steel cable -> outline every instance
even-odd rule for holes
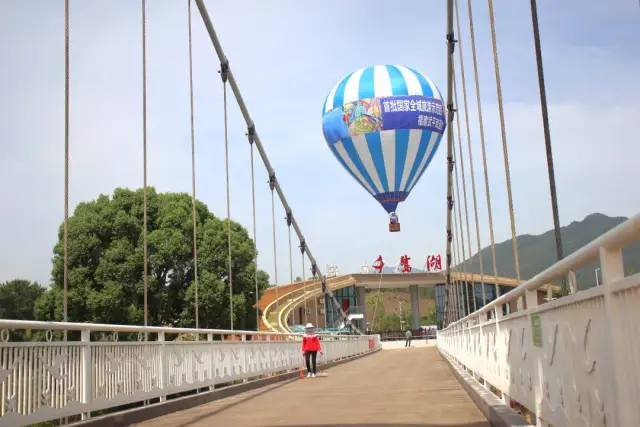
[[[227,87],[227,83],[226,78],[223,78],[224,130],[225,156],[226,203],[227,224],[227,233],[228,261],[227,265],[228,269],[229,295],[230,325],[232,331],[234,328],[233,295],[233,272],[232,257],[231,234],[231,215],[230,192],[229,164],[228,129]]]
[[[187,0],[188,6],[188,39],[189,61],[189,80],[190,102],[190,126],[192,175],[191,173],[192,187],[192,211],[193,233],[193,248],[194,270],[195,313],[195,328],[199,329],[199,311],[198,288],[198,263],[197,240],[196,202],[196,193],[195,148],[194,125],[193,89],[192,62],[192,36],[191,13],[191,0]]]
[[[146,51],[146,0],[142,0],[142,93],[142,110],[143,132],[143,261],[144,265],[143,269],[144,305],[144,325],[148,326],[148,227],[147,190],[148,186],[147,179],[147,91],[146,64],[147,60]]]
[[[478,71],[475,37],[471,0],[467,0],[468,10],[469,27],[472,49],[472,54],[476,97],[479,125],[483,166],[484,177],[489,229],[494,280],[496,280],[498,274],[497,269],[493,223],[490,189],[488,173],[485,138],[482,111]],[[484,283],[482,289],[483,305],[487,305],[486,293]],[[498,286],[496,282],[496,294],[498,291]]]
[[[512,251],[516,275],[519,283],[521,278],[520,272],[519,253],[516,234],[515,215],[513,201],[511,178],[509,160],[508,147],[504,114],[502,88],[501,82],[499,60],[497,48],[497,40],[495,26],[495,20],[493,4],[493,0],[488,0],[491,35],[497,96],[503,154],[508,201],[512,243]],[[500,295],[496,292],[496,298]],[[496,283],[496,289],[499,289]]]
[[[260,320],[258,303],[259,299],[258,272],[257,259],[258,259],[257,238],[256,213],[255,181],[254,166],[254,148],[252,135],[249,136],[250,144],[250,156],[251,178],[252,209],[253,238],[255,251],[254,260],[254,273],[255,289],[256,311],[256,330],[260,331]]]
[[[65,21],[64,38],[65,46],[64,50],[65,68],[65,86],[64,141],[65,148],[64,151],[64,214],[63,237],[63,321],[68,322],[68,238],[69,196],[69,170],[70,166],[69,155],[69,138],[70,90],[70,69],[69,64],[70,60],[69,35],[70,31],[69,6],[69,0],[65,0],[64,6],[65,8]],[[64,334],[65,341],[68,334],[65,329]]]
[[[456,25],[459,36],[458,38],[459,48],[460,74],[462,86],[466,134],[467,138],[467,145],[469,157],[469,161],[474,212],[477,250],[479,264],[480,282],[484,293],[484,270],[479,221],[477,195],[475,177],[475,171],[471,141],[466,82],[462,38],[460,27],[458,5],[457,0],[455,0],[456,14]],[[477,308],[475,282],[472,277],[473,305],[475,312]],[[471,240],[469,236],[469,246]],[[471,248],[469,251],[471,257]],[[454,84],[454,91],[456,87]]]

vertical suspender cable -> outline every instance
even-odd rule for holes
[[[288,230],[288,235],[289,255],[290,279],[290,283],[293,283],[293,275],[292,254],[291,233],[291,214],[292,213],[288,212],[286,218]]]
[[[464,207],[466,227],[469,260],[471,257],[471,249],[468,206],[467,199],[466,184],[464,164],[461,140],[459,119],[456,121],[457,131],[457,139],[459,152],[458,159],[459,157],[458,163],[460,166],[460,173],[462,177],[462,182],[464,202]],[[470,307],[468,294],[466,291],[466,284],[468,284],[468,280],[467,273],[471,273],[471,269],[467,269],[467,258],[464,241],[464,232],[461,213],[463,209],[461,204],[459,204],[460,226],[460,231],[462,238],[462,249],[463,254],[462,269],[464,276],[463,282],[465,283],[465,292],[467,307],[467,311],[470,312]],[[454,91],[456,103],[457,106],[457,97],[455,81],[455,74],[454,77]],[[459,193],[458,182],[456,179],[457,192]]]
[[[318,306],[318,302],[319,296],[314,296],[314,310],[315,324],[317,328],[319,325],[319,319]],[[322,295],[324,297],[322,293],[319,295]],[[326,328],[326,323],[325,326]]]
[[[498,103],[504,164],[509,210],[509,214],[512,239],[512,248],[515,270],[518,281],[521,279],[520,271],[519,254],[516,233],[515,217],[513,201],[509,160],[504,114],[499,61],[496,38],[494,9],[493,4],[493,0],[488,0],[491,35],[496,83],[496,87]],[[496,298],[500,295],[497,291]],[[497,283],[495,288],[498,289]]]
[[[455,156],[455,181],[456,199],[458,202],[455,206],[458,215],[458,219],[456,232],[459,232],[460,242],[461,245],[458,248],[458,259],[459,261],[458,268],[462,270],[462,274],[458,273],[459,281],[459,287],[462,289],[463,284],[466,279],[466,268],[465,264],[466,258],[466,252],[462,216],[462,205],[460,202],[459,173],[460,172],[458,166],[462,160]],[[458,131],[456,135],[459,143],[460,138],[459,131],[460,127],[459,124],[459,120],[456,120],[456,125]],[[462,312],[467,312],[464,308],[464,298],[461,298],[460,304],[463,308]],[[460,248],[461,250],[461,258],[460,255]]]
[[[288,234],[289,257],[290,277],[290,282],[288,283],[292,284],[293,282],[293,274],[292,255],[291,232],[291,213],[287,211],[285,221],[286,219]],[[295,311],[292,310],[291,314],[292,316],[293,321],[295,324]]]
[[[453,141],[452,123],[454,116],[452,94],[453,84],[452,86],[453,57],[455,47],[455,43],[453,27],[453,0],[447,0],[447,32],[446,36],[448,48],[447,61],[447,108],[448,112],[447,119],[447,207],[447,220],[446,237],[447,241],[446,260],[446,285],[449,293],[451,289],[451,255],[452,233],[451,226],[452,221],[451,217],[453,208],[452,183],[453,161],[452,157]],[[448,298],[445,304],[449,304]],[[447,324],[450,319],[446,319]]]
[[[462,289],[462,286],[465,274],[464,265],[465,252],[464,251],[464,238],[462,233],[461,210],[461,204],[457,203],[454,207],[456,209],[458,217],[454,219],[454,232],[457,233],[456,240],[457,272],[458,279],[456,295],[458,302],[458,318],[463,317],[460,313],[464,313],[464,301]],[[459,188],[457,173],[457,163],[456,166],[456,174],[455,178],[456,194],[456,200],[459,200]]]
[[[460,250],[460,241],[462,241],[462,249],[464,250],[464,241],[461,232],[462,227],[461,204],[458,202],[460,201],[458,160],[455,151],[455,145],[453,151],[454,165],[454,180],[455,184],[454,193],[454,210],[453,214],[454,218],[455,250],[455,254],[457,258],[457,262],[455,263],[457,272],[457,277],[456,296],[459,292],[457,291],[460,287],[461,279],[461,265],[463,268],[464,253],[461,257]],[[454,145],[455,143],[455,133],[454,135]],[[455,108],[457,109],[457,104],[455,104]],[[456,124],[459,122],[456,118]],[[458,217],[455,217],[457,213]],[[458,300],[458,306],[460,303]]]
[[[301,257],[302,279],[303,285],[303,289],[304,297],[303,295],[304,303],[304,311],[305,309],[304,324],[308,323],[308,310],[307,291],[307,287],[305,275],[305,253],[304,255],[305,244],[303,240],[300,245]],[[317,323],[315,326],[318,327]]]
[[[489,227],[494,281],[496,281],[498,276],[496,260],[494,232],[493,229],[493,222],[490,191],[486,151],[484,135],[484,131],[480,93],[477,60],[473,19],[471,0],[467,0],[469,25],[470,35],[472,47],[472,51],[475,85],[476,99],[478,114],[480,134],[484,176]],[[487,304],[485,287],[483,283],[482,289],[483,305]],[[497,296],[499,289],[497,283],[495,285]]]
[[[541,52],[541,44],[538,24],[537,7],[536,0],[531,0],[531,10],[537,68],[541,105],[547,162],[551,200],[554,225],[554,231],[556,244],[557,260],[563,259],[563,250],[561,237],[555,179],[553,158],[551,145],[547,104],[543,66]]]
[[[192,210],[193,232],[193,246],[194,268],[195,304],[195,327],[199,329],[199,312],[198,289],[198,265],[197,242],[196,202],[195,155],[194,120],[193,93],[192,60],[192,44],[191,11],[191,0],[187,0],[188,6],[188,37],[189,59],[189,79],[190,101],[190,133],[191,139],[192,187]]]
[[[64,50],[65,64],[65,111],[64,122],[65,158],[64,163],[65,167],[64,176],[64,214],[63,237],[63,321],[68,322],[68,216],[69,194],[69,114],[70,110],[69,87],[70,80],[69,59],[69,0],[65,0],[65,29],[64,38],[65,46]],[[65,341],[68,334],[64,331]]]
[[[142,93],[142,106],[143,138],[143,232],[143,261],[144,265],[143,269],[144,305],[144,326],[148,326],[148,223],[147,200],[147,98],[146,69],[146,0],[142,0]]]
[[[453,222],[454,237],[453,246],[453,255],[455,274],[453,281],[454,285],[454,299],[455,305],[454,316],[454,320],[458,320],[459,316],[460,306],[459,290],[460,286],[460,276],[461,278],[460,269],[461,260],[460,253],[460,242],[458,230],[458,220],[455,213],[459,211],[459,206],[457,203],[454,205]]]
[[[258,303],[259,299],[258,272],[257,259],[258,257],[257,240],[256,211],[255,182],[254,165],[254,151],[253,128],[250,128],[248,134],[250,145],[250,155],[251,177],[252,210],[253,237],[255,250],[254,261],[254,270],[255,292],[256,316],[256,331],[260,331],[260,319]]]
[[[227,235],[228,258],[227,260],[229,288],[229,295],[230,325],[232,331],[234,328],[233,294],[232,248],[231,245],[231,216],[230,209],[231,209],[230,198],[229,158],[228,135],[228,120],[227,97],[227,79],[228,71],[223,63],[221,73],[223,80],[224,125],[225,159],[226,195]]]
[[[276,235],[275,212],[275,200],[274,196],[275,180],[275,176],[270,176],[269,180],[269,184],[271,192],[272,221],[273,248],[274,275],[274,280],[276,296],[276,312],[279,312],[279,306],[278,283],[277,253],[276,240]]]
[[[452,253],[452,263],[454,267],[452,269],[452,286],[453,286],[452,290],[453,308],[452,312],[453,316],[452,320],[455,321],[457,320],[458,303],[458,299],[457,292],[459,284],[459,270],[458,272],[459,258],[458,254],[459,248],[459,238],[457,228],[457,221],[456,214],[457,208],[457,204],[454,200],[454,209],[452,213],[453,230]]]
[[[466,273],[472,273],[472,269],[467,270],[466,266],[472,255],[471,242],[471,237],[469,221],[469,213],[466,182],[464,156],[462,149],[462,140],[459,116],[456,122],[457,138],[459,156],[460,172],[462,179],[462,184],[464,203],[465,220],[466,228],[468,253],[469,257],[467,260],[466,255],[465,256],[462,268],[465,275],[465,293],[468,313],[470,313],[471,307],[469,303],[469,298],[467,290],[468,284],[468,278],[466,277]],[[453,80],[455,105],[458,106],[457,88],[455,67],[454,65]],[[460,43],[459,48],[459,53],[461,56],[462,50],[462,46]],[[461,35],[458,30],[458,36],[461,40]],[[464,238],[464,232],[461,228],[461,232]],[[468,120],[466,116],[466,108],[465,111],[465,119]],[[462,210],[462,206],[460,206],[460,210]]]
[[[462,39],[460,27],[458,4],[457,0],[455,0],[456,12],[456,24],[459,41],[459,56],[463,97],[466,134],[467,138],[467,145],[469,156],[470,171],[471,179],[475,225],[477,249],[479,264],[480,280],[484,296],[484,271],[479,222],[477,196],[475,178],[475,174],[471,141],[468,107],[466,83],[464,64],[464,60],[462,48]],[[475,286],[475,282],[472,276],[473,310],[477,310]],[[471,240],[469,230],[468,231],[469,237],[468,244],[471,245]],[[472,252],[469,245],[469,251],[470,257]]]
[[[379,274],[379,282],[377,291],[376,298],[373,310],[372,320],[371,325],[372,325],[372,329],[375,328],[376,315],[378,304],[380,300],[381,292],[382,273],[382,269]]]

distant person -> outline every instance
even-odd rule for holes
[[[412,333],[410,329],[408,329],[405,334],[406,341],[405,342],[405,348],[411,346]]]
[[[317,370],[316,363],[317,354],[321,349],[320,341],[318,335],[315,334],[315,326],[311,323],[307,323],[305,326],[305,330],[302,342],[302,350],[305,359],[307,371],[307,377],[316,377]]]

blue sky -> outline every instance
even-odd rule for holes
[[[398,209],[403,232],[388,234],[386,213],[341,167],[324,143],[321,128],[321,106],[328,92],[345,74],[370,64],[399,63],[427,73],[445,94],[445,1],[233,1],[205,2],[272,163],[319,264],[336,263],[343,272],[355,271],[381,253],[392,265],[406,252],[419,267],[429,253],[444,253],[446,173],[444,143],[407,201]],[[640,99],[640,8],[636,0],[580,1],[538,1],[562,225],[594,212],[630,216],[640,211],[637,161]],[[64,111],[63,0],[1,0],[0,5],[0,145],[0,280],[22,277],[48,283],[56,231],[63,214],[63,115]],[[129,0],[71,0],[71,206],[121,186],[142,186],[140,1]],[[540,233],[552,227],[528,1],[495,0],[497,30],[518,233]],[[186,1],[148,0],[148,106],[149,182],[161,191],[190,191],[190,156]],[[213,48],[194,5],[193,18],[196,162],[198,195],[219,217],[225,214],[222,90]],[[473,1],[497,242],[510,236],[486,1]],[[250,229],[249,149],[240,113],[235,105],[230,110],[232,216]],[[266,172],[257,168],[259,266],[273,275],[270,203]],[[281,283],[289,278],[286,227],[282,219],[278,225],[278,275]],[[461,4],[462,36],[468,86],[473,85],[465,1]],[[477,182],[481,181],[477,116],[470,114]],[[294,254],[294,276],[301,274],[298,250]],[[485,225],[486,207],[480,193],[480,217]],[[483,225],[481,244],[488,245],[488,229]],[[475,102],[470,92],[470,111],[475,113]]]

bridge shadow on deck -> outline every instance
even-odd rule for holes
[[[146,426],[169,426],[190,427],[215,425],[287,427],[308,426],[352,426],[486,427],[490,425],[456,380],[448,366],[433,346],[418,348],[384,351],[327,370],[328,377],[297,379],[270,385],[141,423]]]

